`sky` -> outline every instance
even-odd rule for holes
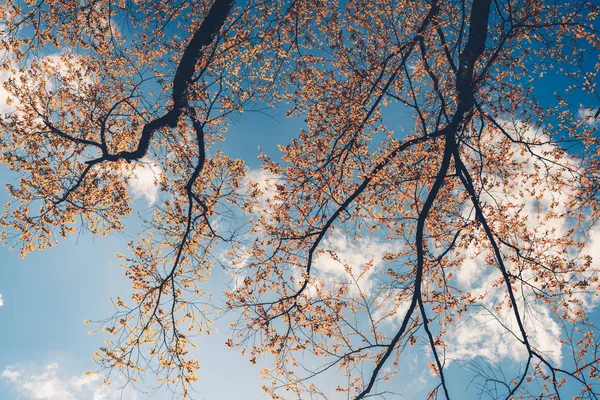
[[[132,215],[124,232],[104,237],[96,237],[86,232],[81,232],[42,252],[34,252],[20,260],[18,249],[11,251],[5,247],[0,247],[0,292],[3,304],[0,308],[0,399],[112,399],[117,390],[98,388],[99,377],[86,377],[85,372],[97,368],[90,358],[103,341],[102,335],[88,335],[91,325],[84,324],[85,319],[100,320],[113,314],[110,298],[130,292],[129,281],[114,254],[127,252],[126,242],[135,236],[139,224],[136,217]],[[237,351],[225,347],[225,335],[214,334],[203,338],[199,351],[203,367],[200,372],[199,395],[206,399],[261,398],[259,369],[252,368],[250,362]],[[139,176],[130,186],[136,212],[148,212],[150,202],[157,200],[157,192],[152,171],[135,169]],[[1,167],[0,182],[11,183],[16,177],[13,173]],[[255,139],[240,140],[237,152],[243,153]],[[0,201],[4,204],[8,199],[4,188],[0,193]],[[236,372],[235,384],[231,384],[231,370],[233,364]],[[260,124],[252,124],[257,131],[277,132],[271,128],[262,131]],[[153,398],[167,398],[168,393],[159,391]],[[217,322],[226,331],[227,323]],[[133,394],[129,393],[123,397],[128,400]],[[136,398],[147,398],[139,393]]]
[[[121,395],[124,399],[170,399],[170,393],[162,389],[152,392],[152,396],[128,389],[121,393],[118,380],[110,386],[100,386],[101,376],[84,374],[97,368],[91,359],[92,354],[102,343],[102,334],[87,335],[91,326],[83,323],[85,319],[99,320],[112,315],[111,298],[130,292],[129,283],[114,253],[126,253],[126,242],[135,236],[139,226],[138,218],[134,215],[127,219],[126,230],[104,237],[96,237],[85,231],[61,241],[58,246],[39,252],[34,252],[21,259],[17,250],[0,247],[0,378],[0,399],[107,400]],[[259,370],[270,365],[268,361],[260,361],[258,366],[253,365],[235,349],[229,349],[223,344],[228,337],[228,316],[215,322],[220,333],[200,337],[198,352],[201,364],[195,398],[211,400],[228,399],[266,399],[262,391]],[[243,114],[230,129],[235,138],[220,145],[229,155],[246,159],[250,173],[259,176],[258,146],[268,154],[276,154],[276,143],[286,143],[301,125],[299,120],[286,120],[275,112],[273,118],[256,113]],[[453,337],[462,344],[463,357],[472,353],[487,356],[500,354],[510,370],[512,349],[502,340],[502,332],[488,327],[484,321],[474,318],[466,323]],[[406,355],[408,362],[396,385],[403,398],[421,398],[423,386],[436,380],[422,364],[430,356],[425,346],[417,347]],[[159,195],[153,181],[160,168],[150,164],[135,169],[136,176],[130,184],[134,210],[143,214],[149,211]],[[339,238],[328,244],[343,253],[348,261],[360,264],[365,262],[365,254],[382,256],[385,246],[374,239],[353,244]],[[451,387],[466,391],[465,399],[476,398],[476,384],[464,380],[464,373],[455,362],[448,369],[447,375]],[[466,275],[458,277],[467,285],[472,284],[483,263],[475,257],[465,267]],[[0,171],[0,182],[13,183],[17,175],[2,167]],[[334,262],[321,259],[320,270],[333,274],[338,273]],[[217,271],[211,285],[224,285],[227,278]],[[551,327],[543,339],[551,343],[554,339],[551,320],[545,320]],[[9,201],[3,189],[0,193],[0,202]],[[335,382],[323,382],[331,386]]]
[[[153,384],[143,388],[151,394],[128,389],[121,393],[118,380],[109,386],[99,385],[103,379],[98,375],[86,375],[87,371],[95,371],[96,365],[91,358],[105,338],[100,334],[88,335],[94,324],[86,325],[84,319],[101,320],[113,314],[111,300],[130,292],[130,284],[114,253],[127,253],[126,241],[134,238],[140,227],[137,215],[127,218],[125,231],[99,238],[83,230],[42,252],[36,251],[20,259],[18,248],[0,247],[0,293],[3,303],[0,309],[0,399],[85,400],[111,400],[119,396],[125,399],[169,399],[172,394],[163,388],[153,391]],[[215,322],[218,333],[201,337],[197,351],[201,364],[195,398],[210,400],[233,399],[267,399],[261,388],[260,369],[271,365],[268,360],[259,360],[258,365],[253,365],[235,349],[226,348],[225,342],[229,336],[229,315]],[[245,158],[251,175],[261,176],[259,153],[279,154],[278,144],[287,143],[300,128],[301,121],[284,118],[284,112],[273,111],[269,116],[259,113],[245,113],[237,117],[229,132],[235,138],[218,145],[228,156]],[[137,169],[129,187],[135,213],[148,213],[159,195],[153,181],[160,168],[147,163]],[[424,383],[434,378],[419,365],[425,352],[424,347],[411,354],[401,393],[410,396],[421,392]],[[364,252],[377,250],[373,243],[364,243],[364,247],[350,246],[347,257],[364,263]],[[17,175],[0,165],[0,180],[2,184],[15,183]],[[229,278],[216,271],[210,285],[229,285]],[[10,201],[5,189],[0,189],[0,203]],[[336,382],[320,382],[334,388]]]
[[[87,335],[93,324],[84,325],[84,319],[101,320],[113,314],[111,300],[130,292],[130,283],[114,253],[127,253],[126,243],[135,237],[140,225],[136,214],[128,218],[124,231],[104,237],[98,237],[82,231],[41,252],[34,252],[21,259],[18,250],[0,246],[0,293],[2,301],[0,308],[0,399],[88,400],[111,400],[120,394],[119,382],[115,382],[108,388],[99,385],[101,376],[86,376],[86,371],[96,370],[96,366],[91,357],[104,340],[103,334]],[[237,350],[228,348],[225,344],[229,333],[228,320],[224,318],[214,323],[221,332],[202,337],[197,351],[201,362],[200,379],[194,399],[259,399],[266,398],[261,388],[260,369],[270,365],[254,366]],[[290,139],[300,126],[298,121],[285,119],[282,113],[268,116],[258,113],[244,113],[230,129],[236,140],[227,141],[219,147],[233,157],[242,157],[247,160],[248,167],[258,171],[261,161],[256,157],[263,151],[273,154],[278,153],[277,145]],[[134,213],[148,213],[159,194],[154,182],[155,174],[160,173],[160,168],[150,164],[136,168],[129,190],[132,196]],[[17,175],[0,165],[0,204],[10,200],[3,184],[15,182]],[[146,399],[148,395],[134,391],[125,391],[123,399]],[[212,285],[228,285],[230,280],[216,271]],[[158,390],[151,398],[164,399],[172,397],[167,390]]]
[[[87,334],[93,326],[84,324],[84,319],[100,320],[114,313],[110,300],[130,292],[130,284],[114,253],[127,253],[126,242],[135,237],[140,225],[136,213],[148,213],[160,195],[153,181],[162,169],[151,160],[137,168],[129,188],[133,198],[134,215],[127,218],[125,231],[98,238],[83,230],[62,241],[56,246],[41,252],[34,252],[21,259],[17,250],[0,247],[0,400],[24,399],[59,400],[108,400],[120,396],[125,399],[145,399],[150,395],[127,388],[122,391],[118,379],[110,386],[100,385],[100,375],[85,373],[97,369],[91,358],[103,341],[103,334]],[[233,316],[226,316],[214,322],[220,332],[199,338],[197,352],[201,362],[195,398],[210,400],[233,399],[262,399],[266,397],[261,389],[260,368],[271,366],[268,359],[253,365],[235,349],[226,348],[225,342],[229,336],[228,323]],[[285,111],[273,110],[269,116],[259,113],[245,113],[236,117],[227,135],[230,139],[217,146],[228,155],[245,159],[250,175],[260,178],[260,161],[257,157],[261,151],[277,159],[277,144],[286,144],[301,129],[302,121],[284,118]],[[485,318],[476,316],[463,324],[451,337],[461,346],[455,356],[468,358],[474,355],[497,357],[510,371],[519,359],[519,352],[504,342],[502,331],[490,329]],[[422,397],[424,387],[436,380],[423,365],[430,355],[424,345],[408,350],[402,372],[392,388],[408,399]],[[335,236],[327,243],[357,265],[364,264],[366,254],[380,260],[386,250],[386,244],[374,238],[352,243]],[[464,379],[464,372],[457,363],[451,363],[446,374],[452,388],[466,393],[464,399],[477,398],[476,383]],[[558,337],[555,321],[542,312],[537,316],[540,327],[536,339],[545,343],[550,351],[555,351]],[[472,254],[472,259],[464,265],[464,275],[457,277],[467,286],[475,284],[475,277],[484,273],[483,261]],[[322,258],[319,263],[320,270],[332,276],[340,273],[340,266],[332,260]],[[391,127],[411,126],[409,115],[400,110],[392,119]],[[142,388],[151,391],[151,399],[168,399],[171,395],[163,387],[153,391],[151,384]],[[228,277],[217,271],[209,283],[216,288],[228,285]],[[13,183],[17,176],[0,165],[0,184]],[[588,249],[600,248],[600,231],[594,231]],[[579,118],[585,118],[596,105],[585,104],[577,113]],[[0,204],[9,201],[6,191],[0,188]],[[6,109],[5,98],[0,89],[0,113]],[[540,86],[540,96],[552,97],[546,86]],[[575,389],[567,386],[564,394],[575,394]],[[320,382],[329,387],[338,386],[335,382]],[[597,311],[592,314],[600,324],[600,317]],[[598,121],[589,121],[589,125],[598,126]],[[559,359],[562,354],[554,352],[553,357]]]

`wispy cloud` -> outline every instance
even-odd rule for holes
[[[581,167],[577,159],[562,151],[541,128],[527,125],[519,121],[502,121],[503,128],[513,137],[531,143],[530,148],[545,161],[532,157],[518,144],[499,146],[500,139],[491,136],[483,141],[492,155],[496,148],[502,148],[507,166],[512,160],[520,170],[519,179],[510,182],[504,181],[501,173],[488,172],[485,176],[488,188],[481,196],[482,204],[497,204],[504,220],[520,222],[510,228],[531,238],[541,247],[536,248],[548,258],[540,258],[539,262],[546,263],[554,253],[559,257],[565,257],[559,247],[562,238],[573,228],[573,221],[567,217],[571,201],[578,186],[578,171]],[[478,300],[477,305],[471,308],[471,312],[463,316],[463,322],[448,335],[449,350],[446,354],[449,359],[472,359],[480,356],[496,361],[507,359],[523,362],[528,356],[520,339],[520,332],[513,310],[507,305],[505,287],[498,285],[502,278],[485,245],[473,243],[469,249],[459,252],[464,260],[456,274],[457,286],[463,290],[470,290]],[[561,362],[561,329],[548,305],[538,300],[532,289],[521,286],[516,294],[518,308],[530,342],[538,350],[559,366]],[[504,262],[508,271],[517,271],[522,281],[534,283],[536,272],[525,265],[516,265],[514,260],[505,257]],[[594,248],[597,230],[593,229],[589,234],[588,246],[583,250],[584,254],[593,253],[589,248]],[[590,115],[597,110],[580,110],[580,116]],[[475,218],[469,207],[465,212],[465,218]],[[590,274],[596,273],[597,269],[592,267]],[[501,248],[510,254],[510,249]],[[588,124],[597,122],[586,120]],[[600,256],[597,252],[591,256]],[[575,251],[572,256],[577,257]]]
[[[4,304],[4,301],[1,293],[0,296],[0,306],[1,308]]]
[[[343,234],[334,233],[327,238],[322,245],[323,251],[316,256],[315,263],[315,268],[317,272],[317,279],[323,284],[333,281],[351,284],[350,289],[351,294],[356,294],[359,289],[364,293],[370,293],[375,283],[373,277],[383,264],[384,255],[394,249],[394,243],[379,240],[374,237],[364,237],[354,240]]]
[[[56,362],[45,366],[41,372],[36,372],[29,368],[6,367],[0,374],[0,378],[9,383],[17,393],[29,399],[42,400],[106,400],[118,398],[136,399],[136,392],[132,389],[124,391],[118,388],[100,384],[102,379],[95,374],[70,377],[65,377],[60,374],[60,367]]]
[[[472,313],[464,318],[464,322],[450,332],[447,341],[452,344],[445,355],[450,359],[473,359],[481,356],[496,362],[506,359],[517,361],[527,360],[528,354],[524,346],[519,340],[519,330],[512,308],[505,305],[499,310],[495,309],[504,299],[504,289],[500,287],[490,290],[485,296],[485,300],[473,309]],[[522,297],[517,300],[523,321],[530,343],[540,352],[559,365],[561,361],[561,329],[552,317],[548,308],[536,301],[533,295]],[[486,280],[491,283],[496,281],[499,274],[495,273]]]
[[[590,108],[580,108],[578,111],[578,115],[580,119],[584,120],[586,124],[592,127],[596,127],[600,125],[600,117],[597,118],[595,117],[598,111],[598,109]]]
[[[88,72],[85,71],[80,57],[74,53],[66,52],[59,52],[50,54],[36,59],[38,64],[43,64],[47,69],[44,73],[44,81],[46,85],[45,89],[51,92],[55,90],[57,86],[57,79],[60,78],[62,88],[66,88],[73,93],[81,93],[83,89],[91,85],[92,81]],[[20,103],[19,100],[10,94],[4,86],[10,79],[14,80],[12,84],[22,88],[29,88],[33,83],[31,76],[27,76],[26,72],[29,64],[18,64],[12,60],[14,59],[13,53],[4,50],[0,52],[0,62],[7,62],[12,68],[0,70],[0,118],[2,118],[7,114],[15,113]],[[70,79],[75,72],[80,79]],[[64,84],[66,80],[69,84]]]
[[[162,174],[162,169],[158,163],[146,157],[144,157],[134,165],[132,170],[127,172],[129,189],[134,198],[145,198],[149,204],[153,204],[157,201],[159,188],[158,183]]]
[[[6,70],[0,70],[0,117],[3,118],[5,114],[11,113],[15,111],[15,107],[14,104],[9,104],[9,94],[5,88],[4,85],[10,78],[16,75]],[[0,51],[0,62],[4,61],[11,56],[6,52]]]
[[[253,193],[256,197],[257,203],[257,208],[255,211],[261,211],[269,214],[269,205],[277,204],[280,202],[275,199],[277,191],[275,186],[281,179],[281,177],[261,168],[257,169],[250,169],[247,171],[245,184],[241,191],[248,194]]]

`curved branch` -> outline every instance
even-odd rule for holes
[[[129,162],[140,159],[146,155],[155,132],[166,127],[175,128],[188,103],[187,99],[189,88],[192,82],[197,63],[202,57],[205,48],[211,44],[224,24],[234,4],[234,0],[215,0],[209,11],[198,30],[194,34],[182,56],[174,76],[172,94],[173,106],[166,114],[151,121],[144,125],[136,150],[130,151],[122,151],[116,154],[106,154],[98,158],[85,162],[90,165],[94,165],[104,161],[112,161],[125,160]]]

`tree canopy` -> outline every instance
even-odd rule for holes
[[[408,369],[410,348],[423,348],[437,384],[427,389],[430,398],[456,398],[446,371],[461,367],[484,398],[599,398],[600,336],[597,328],[600,300],[599,152],[600,98],[595,88],[600,66],[600,5],[594,1],[506,0],[358,0],[136,1],[7,1],[0,47],[2,73],[7,99],[0,122],[0,161],[20,175],[18,185],[6,185],[12,198],[0,219],[4,242],[20,247],[22,254],[46,248],[84,227],[99,236],[122,230],[132,209],[128,185],[140,166],[153,167],[159,192],[151,218],[141,218],[144,229],[121,258],[133,292],[115,300],[116,313],[98,326],[108,339],[93,357],[108,376],[122,376],[132,385],[149,375],[187,397],[200,364],[192,355],[210,329],[215,307],[234,316],[228,345],[246,352],[252,362],[265,356],[274,366],[263,370],[266,392],[273,398],[364,398],[397,392],[394,379]],[[282,111],[302,125],[291,141],[280,143],[280,154],[261,154],[263,168],[250,174],[244,160],[230,156],[221,149],[232,125],[243,126],[242,114]],[[213,269],[231,275],[231,289],[217,294],[207,281]],[[329,374],[336,383],[332,393],[319,377]],[[501,360],[512,360],[508,372]]]

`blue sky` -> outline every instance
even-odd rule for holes
[[[118,380],[109,387],[99,386],[100,376],[86,376],[85,372],[97,368],[90,356],[103,344],[103,333],[89,335],[88,331],[94,328],[94,324],[83,324],[86,319],[101,320],[113,314],[111,299],[130,293],[130,286],[118,259],[114,254],[127,252],[126,242],[134,238],[139,228],[139,219],[134,215],[127,219],[126,230],[103,237],[94,236],[84,230],[60,242],[54,247],[19,258],[18,245],[13,251],[0,246],[0,292],[4,303],[0,310],[0,399],[97,400],[109,400],[120,394]],[[257,399],[266,398],[261,388],[260,369],[271,365],[268,360],[259,360],[258,365],[253,365],[238,350],[226,348],[225,342],[229,335],[229,322],[233,316],[226,316],[214,322],[220,333],[199,337],[197,353],[201,363],[195,398],[211,400],[230,399]],[[245,113],[237,117],[229,132],[236,140],[229,140],[217,146],[231,156],[244,158],[249,168],[256,170],[260,165],[258,145],[267,154],[279,155],[278,144],[287,143],[299,130],[302,121],[284,118],[284,112],[271,111],[271,117],[258,113]],[[428,370],[421,368],[425,353],[425,345],[411,352],[406,370],[410,375],[401,375],[399,392],[409,395],[422,392],[423,383],[433,379]],[[156,190],[150,182],[152,174],[144,174],[144,181],[132,188],[134,212],[146,213],[152,209],[149,202]],[[161,399],[171,398],[171,393],[163,389],[152,392],[154,381],[148,380],[148,387],[142,385],[143,390],[151,390],[152,398]],[[216,270],[211,281],[212,288],[229,284],[229,277]],[[14,183],[17,175],[1,166],[0,183]],[[149,397],[142,392],[124,391],[123,399],[143,399]],[[2,189],[0,196],[1,203],[10,201],[6,191]],[[333,388],[338,384],[322,378],[320,383]]]
[[[104,237],[95,237],[85,232],[62,241],[59,245],[41,252],[35,252],[20,260],[18,250],[10,251],[4,247],[0,248],[0,290],[4,304],[0,309],[0,372],[10,370],[22,375],[11,382],[10,373],[0,378],[0,399],[60,399],[52,394],[60,393],[52,388],[60,387],[81,399],[92,398],[96,385],[84,385],[80,392],[68,382],[82,377],[85,372],[97,368],[90,358],[104,340],[102,334],[92,335],[86,334],[94,325],[84,325],[84,319],[102,319],[114,313],[109,299],[130,292],[129,283],[114,253],[126,251],[127,235],[135,235],[135,218],[130,218],[132,227],[121,234]],[[207,398],[240,398],[242,394],[252,394],[250,398],[260,398],[262,394],[258,384],[259,373],[238,352],[224,347],[225,336],[215,335],[202,338],[200,352],[204,366],[200,373],[202,382],[197,389]],[[231,365],[236,365],[237,376],[233,385],[230,378]],[[13,178],[3,169],[0,178],[4,183]],[[141,208],[146,208],[146,198],[140,198],[134,202]],[[159,392],[155,398],[164,398],[168,394]],[[7,198],[3,192],[3,202]],[[219,393],[228,395],[220,397]]]
[[[0,308],[0,399],[46,399],[57,400],[69,393],[75,398],[84,400],[96,395],[99,400],[119,392],[97,388],[97,380],[80,386],[72,382],[83,378],[85,372],[97,368],[90,358],[104,340],[103,334],[87,335],[95,324],[83,324],[86,319],[101,320],[113,314],[111,299],[130,293],[130,283],[114,253],[127,253],[127,242],[135,237],[140,225],[136,215],[127,218],[126,230],[103,237],[94,236],[84,230],[41,252],[34,252],[23,258],[19,257],[18,245],[13,251],[0,246],[0,292],[4,304]],[[195,398],[218,399],[246,398],[251,399],[264,398],[259,370],[264,366],[254,366],[236,350],[225,347],[229,321],[225,318],[215,322],[221,333],[201,337],[198,352],[202,367],[199,373],[200,380]],[[230,131],[237,137],[218,146],[230,156],[246,158],[249,168],[258,168],[260,164],[258,146],[270,154],[278,154],[277,144],[285,143],[298,129],[298,121],[288,120],[274,112],[270,118],[260,113],[249,112],[239,116]],[[156,191],[152,183],[152,173],[144,172],[143,182],[131,189],[135,213],[145,213],[152,209],[149,203]],[[18,175],[0,165],[0,181],[2,185],[15,182]],[[222,286],[228,279],[217,271],[212,285]],[[171,393],[160,389],[152,398],[169,398]],[[10,199],[3,187],[0,191],[0,201],[3,205]],[[1,374],[5,371],[17,372],[20,376],[12,380],[10,373]],[[129,399],[133,392],[126,392],[124,398]],[[138,398],[147,398],[143,393],[137,393]]]
[[[107,400],[121,394],[124,399],[143,399],[149,397],[143,393],[130,391],[119,392],[119,381],[115,381],[112,387],[98,387],[100,377],[84,375],[86,371],[96,369],[90,357],[104,340],[103,334],[87,335],[94,326],[82,323],[85,319],[99,320],[109,317],[113,312],[110,299],[130,293],[129,281],[114,254],[127,252],[126,241],[134,238],[139,228],[139,222],[135,214],[127,219],[126,230],[106,237],[96,237],[85,231],[61,241],[58,246],[20,258],[18,249],[0,248],[0,399]],[[201,364],[195,398],[211,400],[232,399],[257,399],[266,398],[261,389],[260,368],[271,366],[268,359],[253,365],[236,350],[223,345],[228,337],[228,322],[235,316],[229,315],[214,322],[220,333],[199,337],[197,351]],[[248,112],[236,117],[227,135],[228,140],[216,146],[230,156],[244,158],[249,169],[256,171],[262,163],[257,158],[260,150],[278,160],[278,144],[287,144],[303,125],[302,121],[284,118],[285,110],[268,111],[272,116]],[[390,389],[402,394],[408,399],[422,397],[425,386],[430,386],[435,379],[424,366],[430,355],[423,343],[405,353],[399,376]],[[152,208],[148,203],[159,196],[151,183],[154,175],[147,170],[138,170],[140,177],[131,188],[135,212],[146,213]],[[475,317],[472,325],[464,325],[469,331],[461,331],[468,350],[485,354],[486,348],[510,354],[511,349],[502,347],[502,338],[492,343],[491,338],[479,336],[483,326]],[[446,373],[455,394],[466,390],[465,399],[477,398],[477,388],[453,362]],[[551,103],[554,99],[552,92],[563,88],[568,82],[554,80],[548,76],[539,82],[539,95],[543,102]],[[398,129],[404,126],[413,126],[403,108],[388,109],[384,113],[390,127]],[[210,282],[215,292],[227,283],[228,277],[217,270]],[[17,175],[0,166],[0,183],[13,183]],[[506,370],[514,373],[516,364],[507,356],[501,360]],[[350,246],[348,257],[358,259],[364,248]],[[151,398],[164,399],[171,397],[169,392],[159,388]],[[581,97],[582,106],[592,108],[598,106]],[[568,385],[562,394],[573,395],[577,389]],[[5,190],[0,190],[0,203],[9,201]],[[335,387],[338,383],[319,378],[326,387]],[[478,272],[481,264],[468,266]],[[597,310],[592,316],[600,323]],[[573,111],[581,116],[585,115],[584,111]],[[468,333],[476,337],[468,342]],[[580,102],[575,95],[572,103]],[[467,275],[465,282],[472,283]],[[324,269],[333,267],[322,264]]]
[[[134,237],[139,225],[137,217],[130,216],[125,231],[105,237],[95,237],[85,231],[60,242],[58,246],[20,258],[17,250],[11,251],[4,247],[0,248],[0,291],[4,304],[0,309],[0,387],[1,399],[110,399],[119,394],[117,381],[111,388],[98,387],[99,377],[85,377],[85,371],[96,369],[90,355],[102,344],[103,334],[87,335],[88,330],[94,325],[84,325],[84,319],[99,320],[112,315],[111,298],[129,293],[129,283],[114,254],[127,252],[126,242]],[[229,349],[223,344],[228,337],[228,317],[216,321],[220,333],[199,338],[198,355],[201,361],[200,380],[196,386],[197,398],[210,400],[229,399],[260,399],[265,397],[262,391],[259,370],[270,365],[268,359],[253,366],[237,350]],[[245,158],[250,168],[255,169],[260,165],[257,146],[269,154],[278,154],[277,144],[286,142],[299,129],[300,121],[286,120],[275,113],[276,118],[270,118],[260,114],[246,113],[231,128],[231,135],[237,139],[227,141],[219,146],[230,155]],[[424,344],[409,350],[405,356],[400,375],[392,387],[405,398],[421,398],[423,388],[436,380],[423,365],[430,355]],[[465,379],[465,372],[452,363],[447,372],[450,385],[459,392],[469,389],[464,398],[477,398],[476,385]],[[150,210],[149,199],[153,188],[142,183],[137,189],[131,189],[135,199],[133,203],[136,213]],[[214,288],[221,286],[229,279],[217,270],[211,282]],[[10,184],[15,178],[15,174],[2,168],[0,172],[0,181]],[[122,394],[125,399],[148,398],[146,394],[127,391]],[[163,399],[171,397],[169,392],[158,390],[151,398]],[[509,372],[516,365],[506,358],[505,367]],[[2,203],[9,199],[3,190],[0,195]],[[335,386],[335,382],[323,381],[326,386]]]

